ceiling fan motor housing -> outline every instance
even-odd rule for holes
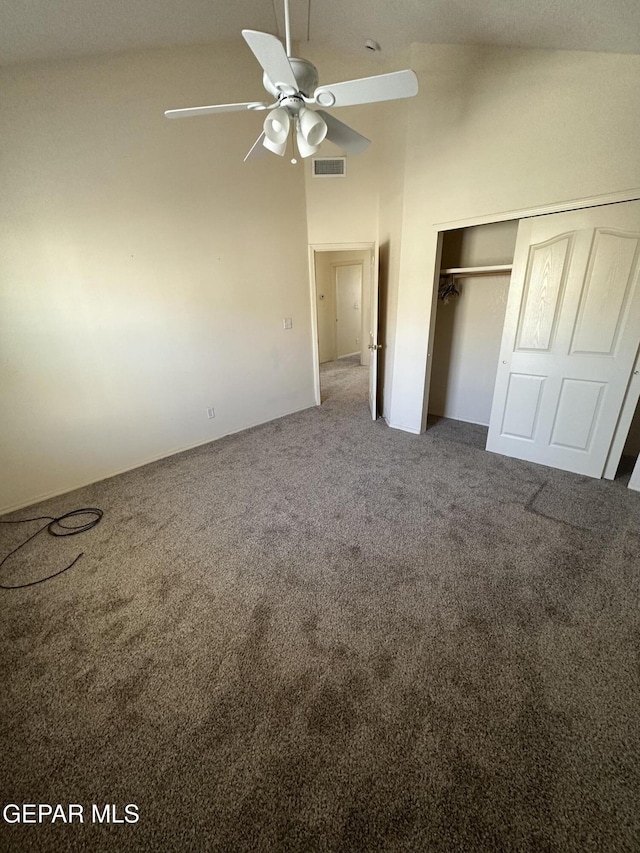
[[[307,98],[311,98],[318,85],[319,79],[318,69],[310,62],[304,59],[289,57],[289,61],[295,77],[299,92]],[[284,94],[290,96],[295,94],[277,85],[281,81],[271,81],[265,72],[263,75],[263,83],[265,90],[278,99]]]

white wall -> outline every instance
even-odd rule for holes
[[[640,159],[637,152],[640,135],[640,56],[441,45],[414,45],[411,62],[420,79],[420,95],[410,100],[403,199],[401,256],[398,272],[391,280],[397,311],[389,422],[414,432],[423,429],[426,418],[425,389],[430,317],[434,307],[433,276],[437,259],[437,223],[461,220],[640,187]]]
[[[488,426],[490,416],[509,286],[510,276],[483,276],[479,277],[462,277],[457,282],[460,296],[454,296],[446,303],[438,301],[428,413],[440,416]]]
[[[221,44],[108,58],[4,68],[0,73],[0,112],[3,126],[0,165],[0,358],[1,510],[19,507],[185,448],[314,404],[305,214],[304,170],[274,156],[246,165],[241,160],[261,130],[261,120],[253,112],[168,122],[164,108],[259,98],[263,95],[251,52]],[[293,317],[293,330],[283,331],[284,317]],[[204,410],[214,405],[217,417],[208,421]]]

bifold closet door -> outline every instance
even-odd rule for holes
[[[489,451],[595,477],[601,478],[640,342],[640,202],[635,201],[525,219],[519,227],[487,443]]]

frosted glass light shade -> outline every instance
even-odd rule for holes
[[[263,146],[282,157],[285,153],[287,140],[290,127],[290,119],[288,111],[283,107],[278,107],[270,112],[264,122],[264,130],[265,136],[263,142]]]
[[[299,129],[308,145],[317,148],[325,138],[327,133],[327,126],[323,118],[314,111],[303,108],[299,114]]]
[[[298,129],[296,137],[297,145],[300,156],[304,158],[308,157],[317,152],[319,146],[312,146],[308,144],[303,135],[300,129]]]
[[[321,116],[316,112],[303,108],[300,111],[297,123],[297,144],[301,157],[305,158],[310,156],[315,153],[327,134],[327,125]]]

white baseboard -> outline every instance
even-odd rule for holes
[[[456,417],[452,415],[448,414],[440,414],[432,412],[429,412],[429,415],[433,417],[443,418],[463,423],[469,423],[487,428],[489,427],[489,423],[481,422],[476,420],[472,420],[467,418]]]

